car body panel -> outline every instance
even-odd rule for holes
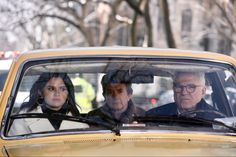
[[[140,130],[135,132],[122,131],[120,137],[114,133],[93,133],[89,134],[83,133],[75,135],[60,135],[41,137],[33,137],[33,138],[21,136],[19,139],[6,137],[1,133],[0,145],[3,153],[0,156],[40,156],[121,156],[203,156],[235,156],[236,152],[236,141],[235,134],[229,134],[223,133],[219,134],[199,132],[187,132],[163,130],[164,131],[144,131]],[[108,56],[133,56],[158,57],[177,58],[189,60],[201,60],[212,61],[234,65],[236,65],[236,61],[231,57],[219,54],[213,53],[171,49],[137,48],[130,48],[116,47],[114,48],[83,48],[77,49],[45,50],[33,51],[28,53],[24,53],[12,64],[3,92],[5,94],[0,97],[0,117],[3,125],[5,112],[8,112],[8,102],[11,97],[11,92],[14,91],[13,87],[15,80],[19,79],[19,74],[23,64],[29,61],[53,58],[87,57]]]
[[[234,138],[228,137],[209,135],[198,135],[190,133],[189,134],[165,133],[161,133],[121,133],[121,136],[117,136],[113,134],[93,135],[83,135],[59,137],[48,138],[43,141],[39,139],[23,140],[20,145],[18,144],[11,144],[4,146],[10,156],[31,156],[32,154],[36,155],[45,156],[110,156],[180,156],[235,156],[236,150],[236,144]]]

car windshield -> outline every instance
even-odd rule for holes
[[[235,72],[231,65],[216,62],[193,60],[152,58],[132,57],[89,57],[87,58],[69,58],[63,59],[27,62],[21,69],[19,78],[15,80],[15,87],[11,92],[12,99],[7,103],[10,105],[9,120],[5,128],[7,136],[25,135],[32,134],[53,133],[73,131],[83,132],[86,131],[91,132],[103,130],[126,129],[128,130],[136,128],[147,130],[150,129],[164,129],[168,127],[170,129],[197,130],[213,132],[234,132],[234,117],[236,113],[236,95]],[[43,79],[42,75],[49,76],[61,77],[57,87],[57,83],[49,83],[52,77],[47,80]],[[49,98],[45,96],[47,92],[53,93],[52,101],[59,105],[50,106]],[[62,106],[58,110],[52,111],[48,110],[60,106],[60,101]],[[47,127],[47,123],[54,123],[53,127]],[[67,75],[72,84],[68,86]],[[64,125],[63,121],[67,121],[69,125]],[[76,114],[74,110],[78,110],[80,114]],[[40,121],[39,119],[43,120],[36,124],[35,121]],[[70,106],[74,99],[74,105]],[[195,80],[191,82],[188,78]],[[24,125],[17,126],[16,123]],[[202,79],[195,79],[202,76]],[[60,113],[65,115],[60,117]],[[34,88],[38,85],[39,88]]]

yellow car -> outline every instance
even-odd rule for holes
[[[0,98],[1,136],[0,142],[1,148],[1,156],[236,156],[236,150],[236,68],[236,60],[231,57],[216,53],[185,50],[169,49],[118,47],[94,47],[92,48],[62,49],[40,50],[24,53],[14,60],[7,77],[2,94]]]

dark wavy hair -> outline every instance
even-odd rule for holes
[[[125,77],[127,77],[127,73],[123,71],[113,71],[115,72],[110,72],[103,76],[101,81],[103,92],[103,96],[104,96],[109,93],[107,93],[107,89],[109,88],[110,84],[115,83],[120,83],[125,85],[127,89],[127,93],[130,94],[134,93],[133,92],[131,85],[131,84],[130,80]]]
[[[64,82],[67,88],[68,92],[68,96],[67,101],[68,101],[67,108],[67,113],[71,111],[72,115],[78,116],[80,113],[76,105],[77,105],[75,99],[74,91],[74,87],[72,82],[69,77],[66,73],[60,73],[54,72],[56,73],[44,72],[46,73],[42,73],[38,79],[33,85],[30,91],[29,101],[28,102],[23,104],[21,109],[26,108],[28,112],[34,110],[40,104],[44,101],[41,95],[42,91],[46,85],[49,80],[53,78],[61,78]]]

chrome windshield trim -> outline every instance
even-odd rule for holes
[[[73,131],[61,132],[45,133],[38,133],[25,135],[9,136],[6,137],[5,135],[3,138],[5,140],[15,140],[23,139],[38,138],[42,138],[40,137],[44,138],[46,137],[61,136],[68,135],[68,136],[72,135],[89,134],[113,134],[115,133],[110,130],[101,130],[97,131]]]
[[[141,134],[145,135],[145,137],[149,136],[150,133],[154,134],[158,134],[158,136],[162,137],[162,134],[188,134],[205,135],[209,135],[228,136],[236,136],[236,133],[219,132],[215,132],[197,131],[187,131],[169,130],[120,130],[120,136],[118,137],[122,137],[122,135],[127,134]],[[52,137],[55,136],[61,136],[68,135],[68,136],[72,135],[91,134],[113,134],[115,133],[109,130],[100,130],[98,131],[81,131],[63,132],[59,132],[39,134],[33,134],[31,135],[19,136],[5,137],[2,139],[7,140],[18,140],[34,138],[46,138],[50,136]],[[148,134],[146,134],[147,132]]]

